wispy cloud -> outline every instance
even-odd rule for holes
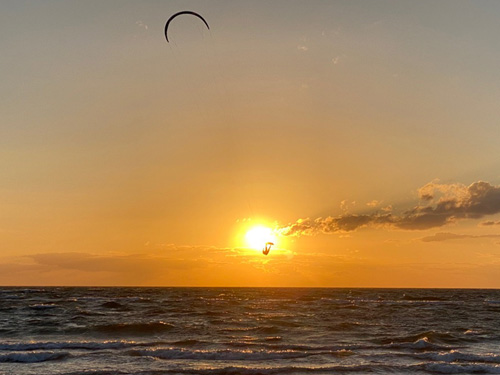
[[[468,186],[461,184],[439,184],[436,180],[425,185],[418,190],[420,203],[398,215],[382,210],[367,214],[355,214],[345,213],[336,217],[330,216],[325,218],[307,219],[300,219],[293,223],[279,229],[280,233],[285,236],[315,235],[321,233],[332,233],[353,231],[362,227],[383,227],[395,229],[420,230],[435,228],[463,219],[479,219],[489,215],[500,213],[500,186],[494,186],[487,182],[479,181]]]
[[[332,58],[331,61],[334,65],[336,65],[340,63],[346,56],[345,54],[341,54],[343,55],[338,55]]]
[[[486,221],[479,224],[482,226],[489,226],[500,225],[500,221]]]
[[[426,242],[439,242],[451,240],[467,239],[490,238],[500,238],[500,235],[491,234],[489,235],[476,235],[460,234],[441,232],[443,233],[437,233],[431,236],[427,236],[420,239],[421,241]]]
[[[376,207],[379,206],[381,202],[377,200],[373,200],[365,204],[368,206],[374,208],[372,207]]]
[[[81,252],[41,253],[18,257],[14,259],[0,258],[0,283],[6,285],[178,285],[267,285],[265,275],[276,279],[275,285],[279,285],[280,279],[277,275],[281,272],[290,275],[290,260],[296,256],[294,252],[278,248],[272,250],[272,256],[265,257],[260,253],[250,249],[238,248],[222,248],[206,246],[187,246],[167,245],[161,249],[153,248],[132,254],[111,252],[98,254],[99,253]]]
[[[204,266],[205,260],[201,259],[171,256],[161,256],[145,254],[132,254],[128,255],[118,254],[112,254],[100,255],[89,253],[43,253],[30,256],[36,264],[57,269],[75,270],[79,271],[90,272],[141,273],[145,272],[152,273],[160,273],[170,269],[189,269]]]
[[[146,30],[148,30],[148,25],[144,24],[141,20],[137,20],[139,21],[136,21],[136,25],[139,27],[144,28]]]

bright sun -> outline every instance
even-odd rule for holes
[[[262,250],[265,246],[267,242],[271,242],[276,245],[277,241],[276,237],[273,233],[272,229],[262,226],[255,226],[248,231],[245,236],[245,239],[249,247],[250,247],[256,250]]]

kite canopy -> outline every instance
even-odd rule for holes
[[[168,28],[171,21],[175,18],[180,15],[186,14],[195,16],[199,18],[203,21],[207,28],[207,29],[211,29],[210,28],[206,20],[199,14],[195,12],[191,11],[180,11],[171,16],[166,23],[165,27],[165,31],[164,31],[167,42],[169,42],[168,35]]]

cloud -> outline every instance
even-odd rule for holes
[[[444,232],[442,233],[437,233],[431,236],[424,237],[420,239],[421,241],[426,242],[440,242],[450,240],[464,239],[468,239],[473,238],[473,239],[482,238],[500,238],[500,235],[474,235],[460,234],[448,233]]]
[[[368,206],[371,207],[378,207],[376,206],[380,205],[381,202],[377,200],[373,200],[365,204]]]
[[[468,187],[462,184],[454,183],[456,184],[439,184],[438,179],[431,182],[418,189],[418,194],[420,199],[426,201],[431,201],[438,197],[441,199],[464,199],[468,194]],[[482,183],[480,180],[478,183]]]
[[[144,28],[146,30],[148,29],[148,25],[144,24],[141,20],[137,21],[136,20],[136,25],[139,27]]]
[[[462,219],[479,219],[487,215],[492,215],[500,212],[500,186],[494,186],[487,182],[479,181],[467,186],[461,184],[445,185],[432,183],[424,186],[426,199],[431,196],[430,205],[424,206],[418,206],[406,212],[399,222],[397,227],[409,229],[426,229],[441,226]]]
[[[133,254],[129,255],[117,254],[112,254],[100,255],[88,253],[46,253],[31,255],[36,264],[57,269],[75,270],[87,272],[103,272],[126,273],[133,273],[135,274],[144,272],[151,273],[155,273],[164,272],[169,269],[178,269],[195,268],[204,265],[203,259],[185,259],[177,257],[167,256],[160,256],[145,254]]]
[[[322,233],[349,232],[368,225],[376,226],[393,225],[393,219],[391,214],[375,214],[367,215],[345,214],[337,217],[318,218],[312,221],[310,218],[296,220],[297,222],[285,227],[278,229],[280,235],[289,236],[312,235]]]
[[[336,65],[342,62],[347,56],[348,55],[342,54],[340,55],[338,55],[332,58],[331,61],[334,65]]]
[[[370,214],[351,214],[347,213],[334,217],[318,218],[313,220],[309,218],[300,219],[293,223],[279,229],[280,234],[287,236],[314,235],[321,233],[349,232],[364,227],[383,227],[395,229],[422,230],[440,227],[464,219],[479,219],[485,216],[500,213],[500,186],[494,186],[487,182],[481,181],[475,182],[468,186],[461,184],[439,184],[436,180],[425,185],[417,191],[422,204],[417,205],[399,215],[393,214],[385,210],[378,211]]]
[[[500,225],[500,221],[486,221],[481,223],[480,224],[480,225],[485,226],[489,226]]]
[[[353,201],[349,202],[346,200],[342,200],[340,203],[340,208],[343,212],[347,212],[348,211],[356,205],[356,201]]]
[[[283,249],[273,249],[271,257],[265,257],[258,251],[241,248],[223,248],[204,246],[185,246],[167,245],[164,250],[150,249],[151,251],[132,254],[126,253],[108,253],[102,254],[82,252],[41,253],[13,258],[0,258],[0,285],[123,285],[138,286],[143,285],[200,286],[204,285],[221,286],[227,285],[236,286],[252,285],[257,286],[269,286],[270,281],[279,286],[283,281],[280,272],[293,282],[295,274],[290,269],[291,265],[290,260],[296,256],[294,252]]]
[[[298,50],[306,52],[304,51],[308,51],[308,47],[304,45],[298,45],[297,48]]]

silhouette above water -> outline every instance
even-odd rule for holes
[[[271,242],[267,242],[264,249],[263,248],[262,252],[264,255],[268,255],[268,254],[270,250],[272,245],[273,245],[275,244]]]

